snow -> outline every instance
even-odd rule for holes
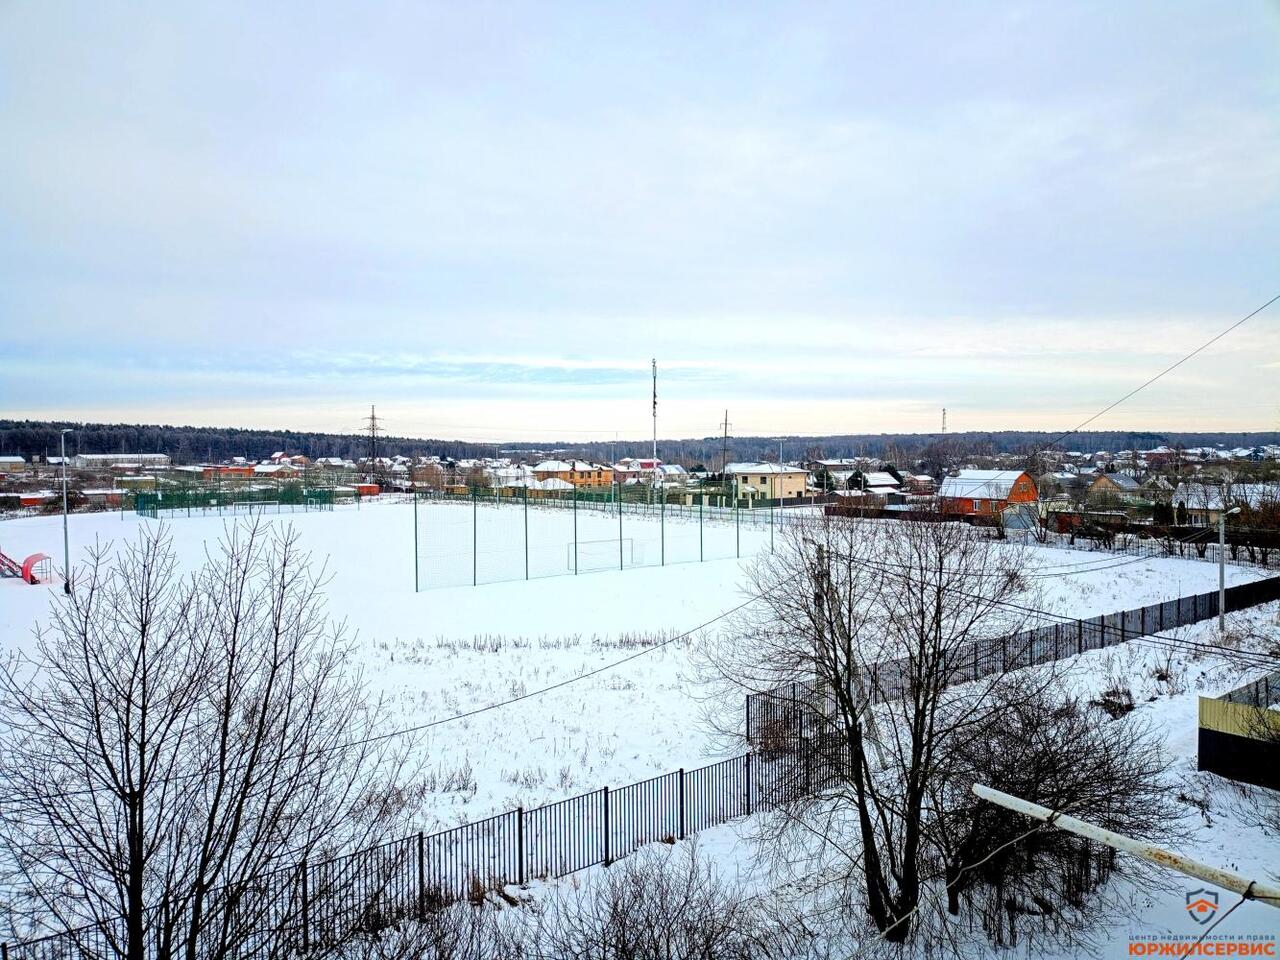
[[[627,662],[556,690],[421,732],[414,746],[434,780],[426,831],[521,806],[528,808],[607,785],[616,786],[723,757],[723,747],[702,722],[705,695],[690,660],[700,626],[747,599],[750,555],[770,547],[767,511],[758,511],[737,529],[730,521],[702,524],[703,563],[697,562],[698,525],[689,514],[669,516],[664,534],[655,521],[627,513],[622,520],[631,568],[571,575],[572,511],[530,505],[530,581],[524,578],[524,512],[517,504],[477,509],[478,587],[471,587],[470,504],[419,505],[417,555],[424,590],[414,592],[415,532],[411,504],[367,502],[323,512],[271,514],[270,523],[291,524],[330,576],[325,592],[330,613],[357,633],[357,663],[395,728],[429,723],[512,699],[640,653]],[[1118,673],[1130,678],[1141,716],[1160,730],[1176,759],[1177,789],[1210,802],[1209,822],[1188,805],[1192,834],[1184,852],[1222,866],[1254,871],[1280,863],[1280,839],[1263,835],[1232,784],[1195,771],[1197,690],[1216,695],[1246,679],[1217,662],[1184,662],[1185,688],[1171,693],[1152,678],[1157,651],[1133,644],[1076,658],[1080,689],[1099,686]],[[1217,588],[1217,566],[1197,560],[1136,558],[1035,547],[1035,563],[1047,608],[1073,616],[1096,615]],[[31,649],[33,624],[43,619],[59,587],[0,580],[0,643],[6,651]],[[1147,894],[1138,912],[1118,925],[1112,947],[1128,936],[1125,930],[1203,932],[1185,917],[1180,879],[1168,890]],[[0,522],[0,550],[14,557],[42,551],[61,560],[61,516],[41,516]],[[579,508],[579,567],[617,563],[617,516]],[[148,521],[119,512],[74,515],[69,519],[73,557],[98,540],[128,540]],[[181,566],[191,568],[203,561],[205,545],[220,537],[228,518],[181,516],[167,522]],[[704,832],[698,842],[736,871],[750,872],[741,825]],[[1225,932],[1275,931],[1278,914],[1252,903],[1233,913]],[[1274,605],[1248,613],[1259,629],[1277,630]],[[1228,585],[1262,576],[1249,567],[1227,567]],[[1184,629],[1191,639],[1210,640],[1212,623]],[[658,647],[653,644],[691,631],[693,635]]]

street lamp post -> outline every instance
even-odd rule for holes
[[[61,447],[62,494],[64,540],[64,593],[71,594],[71,574],[69,560],[68,505],[67,465],[66,458],[65,438],[67,433],[72,432],[71,428],[61,429],[60,441]]]
[[[1218,624],[1220,637],[1225,633],[1225,520],[1226,516],[1240,513],[1242,509],[1238,506],[1220,513],[1219,518],[1219,573]]]

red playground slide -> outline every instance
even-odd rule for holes
[[[0,577],[19,578],[30,584],[37,584],[45,580],[51,579],[49,572],[50,562],[46,555],[39,553],[28,556],[20,566],[14,559],[0,551]]]

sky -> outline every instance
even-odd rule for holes
[[[484,440],[641,438],[651,433],[650,358],[659,360],[659,435],[712,436],[727,410],[735,435],[936,431],[946,406],[949,430],[1070,429],[1280,292],[1280,7],[1275,3],[634,3],[82,3],[0,0],[0,416],[354,431],[373,403],[392,434]],[[1280,303],[1094,424],[1098,429],[1280,430]]]

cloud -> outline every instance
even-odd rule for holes
[[[45,378],[75,369],[80,407],[125,403],[143,419],[169,402],[225,417],[291,397],[341,405],[378,397],[471,411],[447,421],[502,430],[512,421],[500,405],[520,398],[522,415],[596,430],[647,391],[648,359],[657,355],[672,400],[713,410],[741,402],[755,422],[838,420],[862,404],[890,430],[945,402],[1009,422],[1121,394],[1271,295],[1280,254],[1280,93],[1269,79],[1278,19],[1263,8],[1226,23],[1211,11],[1086,4],[1023,15],[1004,3],[953,11],[862,10],[841,5],[721,12],[660,3],[609,15],[589,4],[476,10],[443,4],[361,11],[322,3],[263,11],[249,32],[212,7],[95,8],[70,21],[45,4],[0,8],[0,126],[18,148],[0,152],[0,308],[7,348],[0,358],[0,403],[55,409]],[[1280,352],[1274,319],[1262,317],[1180,372],[1178,382],[1215,395],[1224,377],[1251,396],[1275,397],[1265,366]],[[1139,416],[1200,421],[1208,406],[1173,393]],[[1264,425],[1236,399],[1222,415]],[[594,390],[600,405],[569,407]]]

